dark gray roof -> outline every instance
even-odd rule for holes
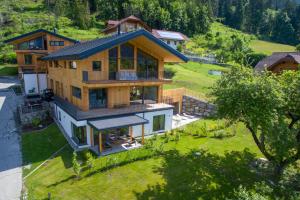
[[[108,49],[125,42],[140,36],[145,36],[145,37],[159,45],[166,50],[178,57],[182,60],[186,62],[188,61],[188,58],[159,39],[154,36],[149,32],[143,29],[118,35],[108,36],[110,37],[101,38],[85,42],[80,43],[70,46],[61,49],[46,56],[41,59],[46,60],[57,60],[61,59],[68,60],[78,60],[86,58],[98,52]]]
[[[105,130],[115,128],[119,128],[128,126],[132,126],[144,124],[148,123],[148,120],[146,120],[136,115],[130,115],[132,116],[118,117],[107,119],[103,119],[92,121],[88,121],[89,126],[90,125],[94,128],[99,131],[101,130]]]
[[[255,70],[258,71],[263,71],[263,70],[268,68],[272,66],[277,63],[283,59],[288,58],[290,58],[294,60],[298,63],[300,63],[300,52],[276,52],[269,56],[267,57],[262,60],[255,66]]]
[[[28,36],[34,34],[42,32],[50,34],[55,36],[61,38],[68,40],[75,43],[78,42],[80,42],[71,38],[67,37],[64,36],[50,31],[43,29],[37,29],[37,30],[23,34],[20,35],[16,37],[14,37],[4,41],[6,43],[12,42],[12,41],[20,39]]]

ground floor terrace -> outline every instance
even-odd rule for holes
[[[86,112],[74,113],[74,110],[70,108],[66,109],[66,104],[53,103],[53,109],[54,115],[58,124],[71,146],[76,150],[90,149],[99,155],[104,155],[133,149],[141,147],[143,145],[145,137],[164,132],[172,130],[173,111],[173,107],[165,104],[139,105],[135,105],[131,107],[114,109],[102,109]],[[73,111],[72,113],[68,112],[69,110]]]

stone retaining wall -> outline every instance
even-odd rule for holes
[[[201,117],[206,117],[211,115],[215,113],[215,105],[209,103],[205,101],[197,99],[193,97],[184,95],[183,97],[182,108],[182,112],[187,114],[200,116]]]

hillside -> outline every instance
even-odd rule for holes
[[[232,36],[236,36],[240,38],[244,41],[246,47],[250,48],[253,52],[268,55],[272,54],[274,52],[286,52],[295,51],[295,47],[290,45],[281,44],[273,42],[260,40],[255,35],[249,34],[243,32],[229,27],[218,22],[214,22],[211,26],[211,30],[210,30],[209,34],[203,35],[197,35],[187,44],[187,48],[191,50],[200,54],[204,54],[207,52],[211,52],[216,53],[224,46],[228,45],[228,41],[230,41]]]

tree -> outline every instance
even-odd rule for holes
[[[86,162],[89,169],[93,169],[95,165],[95,159],[91,153],[89,152],[87,152],[86,155]]]
[[[289,43],[291,44],[295,42],[295,31],[288,16],[286,12],[281,12],[283,11],[279,12],[278,12],[275,18],[273,27],[272,36],[273,39],[278,42],[285,43]]]
[[[296,51],[300,52],[300,45],[299,43],[296,47]]]
[[[233,67],[231,71],[226,74],[219,80],[214,88],[212,93],[215,97],[215,103],[218,108],[218,113],[221,118],[227,119],[233,122],[241,121],[246,125],[259,149],[262,153],[274,166],[274,176],[276,181],[278,181],[286,167],[300,159],[300,72],[289,71],[277,76],[266,72],[259,75],[255,74],[252,70],[244,67]]]
[[[77,158],[77,153],[75,152],[73,152],[72,163],[73,170],[76,176],[76,178],[79,178],[80,177],[81,169],[81,165],[78,163]]]

